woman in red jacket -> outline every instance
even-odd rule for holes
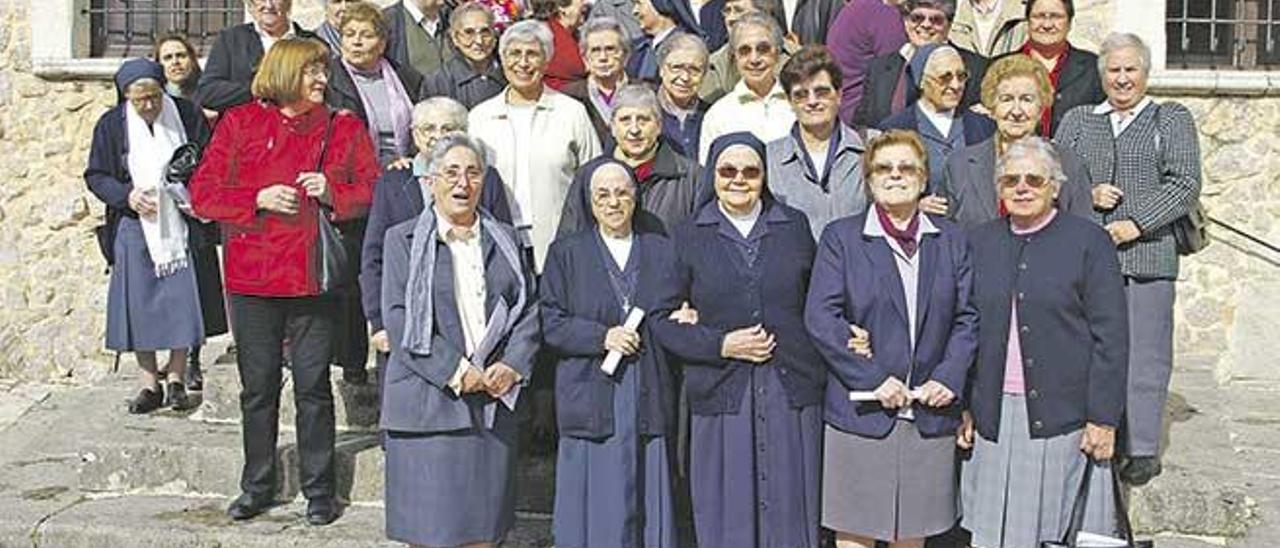
[[[227,510],[233,519],[248,519],[264,512],[274,501],[277,474],[274,465],[284,340],[288,338],[296,407],[302,490],[308,500],[307,521],[318,526],[332,522],[338,514],[334,498],[334,413],[329,372],[334,303],[318,289],[318,209],[324,203],[334,221],[365,215],[379,168],[366,127],[355,115],[343,111],[332,115],[324,105],[328,51],[321,42],[310,39],[285,39],[274,44],[262,61],[251,87],[255,100],[225,112],[189,186],[196,215],[221,223],[225,233],[225,281],[238,350],[245,463],[241,480],[242,494]]]

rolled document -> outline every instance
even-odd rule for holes
[[[873,391],[849,391],[849,400],[853,402],[873,402],[878,400]],[[909,391],[910,396],[913,401],[922,399],[922,392],[918,389]]]
[[[609,351],[607,354],[600,367],[607,375],[613,375],[623,357],[621,353],[616,351]],[[632,330],[636,330],[640,325],[643,319],[645,312],[638,307],[632,307],[624,321],[623,327]]]

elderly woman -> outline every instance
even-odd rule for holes
[[[979,143],[991,137],[994,132],[994,124],[986,117],[962,108],[961,104],[970,74],[957,50],[950,46],[928,44],[917,49],[910,62],[910,73],[921,91],[918,100],[900,113],[880,122],[880,130],[903,129],[917,132],[924,140],[928,154],[929,179],[926,191],[932,196],[920,206],[930,213],[945,214],[945,201],[937,200],[942,188],[942,179],[948,157],[961,148]]]
[[[637,186],[630,168],[616,160],[603,160],[586,167],[593,225],[552,243],[540,293],[543,338],[556,363],[557,422],[561,436],[558,451],[553,529],[556,546],[565,548],[626,547],[676,547],[669,440],[674,432],[675,394],[665,352],[652,341],[650,324],[656,320],[665,277],[672,266],[673,252],[669,240],[655,233],[639,231],[632,218],[637,209]],[[649,315],[637,325],[628,323],[631,314]]]
[[[670,142],[661,137],[658,101],[653,91],[642,85],[632,83],[618,91],[612,126],[616,144],[611,159],[621,162],[633,171],[638,187],[636,196],[638,203],[637,226],[667,233],[693,213],[699,189],[697,182],[698,165],[675,151]],[[562,236],[580,231],[594,224],[591,219],[590,175],[603,163],[611,160],[602,158],[591,162],[578,173],[565,203],[558,234]]]
[[[777,78],[777,70],[783,43],[781,29],[773,19],[763,14],[754,13],[745,15],[731,29],[729,42],[734,61],[742,78],[731,92],[714,103],[704,118],[701,132],[699,158],[701,162],[709,165],[708,152],[711,142],[720,136],[735,132],[748,132],[763,142],[768,142],[785,136],[795,122],[795,115]]]
[[[584,23],[588,4],[585,0],[529,0],[530,18],[544,22],[551,31],[553,38],[553,51],[547,63],[545,81],[548,86],[562,92],[566,86],[583,80],[587,74],[587,68],[579,50],[578,29]]]
[[[832,222],[821,237],[805,311],[806,325],[826,363],[828,379],[825,407],[823,525],[835,531],[838,548],[875,548],[877,539],[894,548],[923,547],[925,538],[949,530],[957,521],[954,434],[960,423],[960,400],[977,344],[977,315],[969,299],[973,281],[967,241],[959,227],[920,211],[918,204],[927,176],[926,151],[919,137],[910,131],[892,130],[872,139],[865,154],[868,190],[874,204],[866,213]],[[857,354],[850,347],[851,333],[870,339],[870,347]]]
[[[790,134],[767,144],[769,174],[773,182],[769,190],[777,200],[800,210],[807,215],[815,238],[819,237],[827,224],[835,219],[859,213],[866,209],[866,196],[861,187],[863,170],[860,155],[863,150],[863,141],[855,131],[838,121],[839,91],[843,82],[840,69],[823,46],[806,46],[783,65],[780,80],[792,106],[797,121]]]
[[[561,91],[584,104],[605,150],[614,148],[609,124],[619,89],[627,83],[625,67],[630,48],[624,29],[618,21],[606,16],[588,20],[581,28],[581,54],[587,65],[587,77],[564,86]]]
[[[426,161],[438,141],[446,135],[467,130],[467,111],[463,105],[449,97],[433,97],[415,105],[413,112],[413,137],[416,148],[420,151],[411,168],[392,169],[385,171],[375,187],[362,247],[359,281],[364,314],[368,319],[372,332],[370,342],[376,351],[379,364],[383,365],[391,349],[381,312],[384,242],[386,233],[391,227],[418,217],[430,199],[429,179],[426,175]],[[478,206],[501,222],[511,224],[511,214],[501,179],[492,167],[486,169]],[[384,368],[380,366],[378,373],[384,373]]]
[[[1073,0],[1031,0],[1026,3],[1025,10],[1028,40],[1019,52],[1042,64],[1048,75],[1054,99],[1051,109],[1046,109],[1041,118],[1039,134],[1046,137],[1054,136],[1064,116],[1073,108],[1083,105],[1095,105],[1106,99],[1096,67],[1099,60],[1095,54],[1075,47],[1068,42],[1075,11]]]
[[[118,104],[98,119],[84,177],[89,188],[106,206],[106,226],[98,228],[99,243],[112,270],[107,300],[106,348],[119,352],[133,352],[141,370],[142,390],[128,404],[129,413],[144,414],[168,405],[181,410],[192,406],[183,382],[188,350],[203,343],[205,332],[188,234],[194,221],[183,215],[176,200],[165,190],[164,168],[176,148],[189,141],[204,142],[209,131],[198,109],[188,101],[164,94],[165,72],[161,65],[147,59],[132,59],[122,64],[115,76]],[[164,375],[160,374],[156,353],[161,350],[169,351]]]
[[[539,325],[532,267],[520,252],[518,237],[512,227],[477,209],[485,168],[481,147],[467,136],[456,134],[442,138],[431,152],[426,168],[433,200],[417,219],[398,224],[387,232],[381,310],[392,351],[388,363],[380,424],[386,431],[386,526],[388,538],[413,545],[497,547],[514,524],[514,472],[517,423],[515,408],[521,385],[529,380],[538,346]]]
[[[948,217],[965,227],[973,227],[1003,215],[1003,207],[992,184],[996,162],[1012,143],[1022,138],[1035,135],[1037,126],[1044,123],[1040,114],[1049,110],[1054,98],[1048,74],[1042,66],[1025,55],[1011,55],[999,59],[993,63],[982,81],[983,104],[996,122],[997,130],[993,137],[955,152],[947,159],[941,193],[946,199]],[[1059,146],[1058,151],[1067,177],[1057,200],[1058,210],[1089,218],[1092,210],[1091,195],[1092,179],[1079,156],[1069,148]]]
[[[963,527],[973,534],[973,547],[1032,546],[1062,538],[1089,460],[1105,462],[1113,456],[1116,429],[1125,410],[1125,386],[1128,345],[1124,282],[1112,243],[1105,232],[1083,218],[1062,213],[1053,205],[1066,179],[1053,146],[1043,139],[1031,137],[1013,143],[997,161],[995,184],[1008,216],[972,229],[973,299],[983,323],[964,421],[958,433],[958,444],[973,451],[962,471]],[[1089,516],[1105,501],[1100,488],[1111,483],[1109,475],[1094,473]]]
[[[1146,93],[1152,55],[1140,38],[1131,34],[1111,34],[1102,45],[1098,68],[1108,100],[1098,105],[1078,107],[1066,115],[1058,132],[1060,143],[1081,153],[1094,181],[1092,195],[1096,218],[1111,236],[1119,254],[1129,306],[1130,341],[1128,405],[1126,409],[1126,447],[1128,462],[1121,470],[1123,478],[1134,485],[1142,485],[1160,473],[1159,450],[1163,413],[1172,367],[1173,306],[1180,261],[1172,225],[1189,212],[1198,199],[1201,186],[1201,165],[1195,121],[1188,109],[1179,103],[1156,104]]]
[[[700,37],[686,33],[677,33],[665,41],[657,50],[660,80],[657,95],[662,111],[662,134],[680,154],[690,158],[699,151],[699,143],[702,121],[711,104],[699,98],[698,91],[707,69],[707,47]]]
[[[196,215],[221,223],[225,234],[225,277],[235,338],[241,387],[240,402],[246,460],[241,479],[242,494],[227,510],[233,519],[248,519],[264,512],[272,503],[276,487],[276,450],[284,342],[287,336],[297,414],[297,434],[302,492],[308,498],[307,521],[320,525],[332,522],[338,514],[334,496],[334,409],[328,369],[335,326],[333,300],[322,293],[315,266],[318,260],[318,215],[325,214],[338,223],[365,215],[379,168],[363,121],[346,112],[331,114],[324,106],[328,49],[317,39],[285,39],[275,44],[263,59],[252,88],[257,101],[225,113],[189,186]]]
[[[469,1],[459,6],[451,12],[449,36],[452,44],[459,54],[448,61],[435,72],[424,78],[420,98],[442,96],[454,98],[468,109],[499,94],[506,87],[506,80],[496,55],[498,34],[494,27],[494,14],[479,3]]]
[[[476,106],[469,115],[470,133],[483,142],[506,186],[507,195],[512,199],[513,216],[522,246],[532,251],[539,273],[547,249],[557,230],[562,209],[574,173],[589,160],[600,154],[601,147],[584,106],[571,98],[546,86],[543,81],[545,67],[553,48],[551,33],[545,24],[537,21],[522,21],[509,28],[502,36],[499,47],[504,72],[509,84],[502,94]]]
[[[693,15],[689,0],[635,0],[633,14],[639,22],[643,36],[634,38],[632,52],[626,66],[626,73],[633,81],[658,82],[659,68],[656,59],[656,51],[674,32],[684,32],[701,35],[697,21]]]
[[[669,292],[654,328],[660,343],[683,362],[685,388],[692,416],[690,434],[690,479],[694,521],[699,546],[711,548],[754,546],[818,547],[818,526],[822,391],[825,379],[820,358],[804,329],[803,308],[815,247],[805,214],[767,197],[764,144],[747,133],[734,133],[720,137],[711,147],[704,184],[714,186],[716,199],[674,230],[676,257]]]
[[[266,52],[279,40],[290,37],[319,39],[316,35],[303,29],[289,18],[294,0],[242,0],[253,21],[222,29],[210,50],[193,98],[195,103],[214,113],[223,113],[226,109],[255,100],[251,90],[251,84]]]

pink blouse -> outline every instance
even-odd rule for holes
[[[1004,393],[1014,395],[1021,395],[1025,393],[1025,381],[1023,369],[1023,360],[1018,329],[1017,301],[1015,296],[1011,305],[1011,311],[1003,388]],[[1031,227],[1024,229],[1020,229],[1011,225],[1012,232],[1016,235],[1028,235],[1039,231],[1049,224],[1056,216],[1057,210],[1053,209],[1042,221]]]

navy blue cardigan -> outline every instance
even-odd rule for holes
[[[959,227],[938,217],[928,217],[941,232],[923,235],[920,246],[916,325],[908,327],[907,307],[893,251],[883,237],[869,237],[862,234],[867,213],[834,221],[824,230],[816,257],[805,312],[807,328],[829,369],[824,414],[826,421],[841,430],[879,439],[890,434],[898,412],[882,408],[878,402],[850,402],[849,391],[874,391],[891,375],[915,388],[933,379],[957,394],[957,401],[943,408],[914,405],[915,423],[925,437],[955,435],[966,379],[977,346],[978,330],[977,314],[971,302],[972,273],[967,240]],[[868,361],[847,349],[851,323],[869,330],[874,357]],[[917,334],[913,350],[909,330]]]
[[[677,256],[659,317],[652,325],[660,343],[683,361],[685,385],[691,412],[698,415],[737,414],[753,367],[776,367],[791,406],[802,407],[821,403],[826,375],[821,358],[811,342],[804,326],[803,310],[815,249],[808,221],[802,212],[767,198],[758,223],[764,223],[766,232],[759,249],[760,273],[758,280],[734,265],[742,264],[731,235],[736,230],[721,213],[714,200],[700,208],[694,217],[677,226],[672,234]],[[720,357],[725,333],[759,324],[776,337],[777,347],[770,361],[760,365]],[[699,313],[698,325],[680,325],[665,318],[687,300]]]
[[[617,380],[626,368],[637,368],[640,395],[637,405],[640,434],[657,436],[673,432],[675,403],[673,384],[665,353],[653,340],[650,326],[656,319],[663,291],[662,284],[674,261],[674,252],[667,238],[655,233],[636,233],[631,253],[639,265],[638,281],[632,303],[648,313],[640,329],[642,347],[638,354],[624,359],[613,377],[599,369],[605,355],[604,342],[608,328],[622,324],[625,319],[610,282],[607,261],[611,261],[595,228],[590,228],[558,239],[550,246],[541,282],[540,301],[544,347],[555,359],[556,418],[561,435],[579,438],[605,439],[614,434],[613,398]]]
[[[997,219],[974,228],[970,234],[975,275],[974,299],[982,321],[977,358],[972,376],[969,403],[979,433],[987,440],[998,440],[1012,302],[1017,301],[1026,401],[1032,438],[1045,438],[1072,432],[1088,423],[1117,426],[1125,408],[1128,355],[1128,332],[1126,294],[1115,247],[1106,232],[1086,219],[1060,212],[1049,225],[1033,235],[1014,236],[1006,219]]]

